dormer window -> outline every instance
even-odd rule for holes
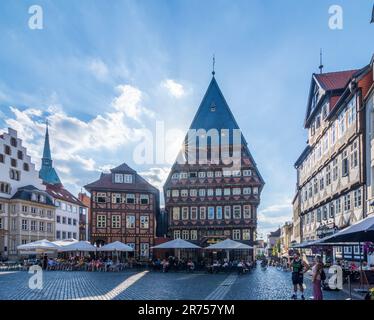
[[[44,203],[45,201],[45,197],[43,195],[39,195],[39,202],[40,202]]]
[[[216,110],[216,106],[214,102],[213,102],[210,107],[210,111],[213,112],[217,111]]]
[[[32,193],[31,196],[31,200],[33,201],[37,201],[37,195],[34,193]]]
[[[123,183],[123,174],[119,174],[117,172],[114,176],[114,182],[117,183]]]
[[[124,174],[124,183],[132,183],[133,181],[133,175],[129,174]]]

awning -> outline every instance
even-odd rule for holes
[[[46,239],[42,239],[44,240],[40,240],[17,246],[17,249],[21,251],[33,251],[40,252],[51,251],[55,251],[59,249],[60,247],[52,242]]]
[[[96,251],[96,247],[95,247],[87,241],[79,241],[68,245],[64,246],[59,249],[59,251],[64,252],[71,252],[75,251],[88,252],[94,252]]]
[[[124,252],[133,251],[135,250],[131,247],[119,241],[115,241],[115,242],[107,244],[99,248],[97,248],[97,251],[105,251],[110,252],[117,251]]]
[[[215,244],[211,245],[204,249],[217,250],[221,249],[224,250],[237,249],[241,249],[246,250],[253,249],[253,247],[230,239],[225,239],[227,240],[224,240]]]
[[[185,240],[179,239],[175,239],[170,241],[169,241],[153,247],[151,248],[158,249],[199,249],[202,248],[192,243]]]

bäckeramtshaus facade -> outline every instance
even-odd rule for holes
[[[324,237],[348,226],[366,216],[366,209],[365,204],[366,194],[365,177],[365,105],[363,99],[372,84],[372,69],[369,65],[361,69],[327,73],[313,74],[311,82],[306,114],[304,125],[308,132],[307,146],[295,164],[297,171],[297,193],[299,204],[293,208],[299,210],[301,238],[302,242],[314,240]]]
[[[229,238],[251,244],[255,239],[257,223],[257,208],[260,202],[260,196],[264,183],[237,123],[221,91],[213,74],[210,84],[193,120],[181,151],[178,156],[164,185],[165,207],[169,217],[169,235],[173,238],[180,238],[192,241],[204,246]],[[232,155],[232,162],[226,160]]]
[[[148,259],[150,255],[156,233],[156,220],[159,213],[159,193],[158,189],[151,185],[126,164],[124,163],[119,166],[110,170],[110,173],[102,173],[98,180],[85,186],[85,189],[91,193],[91,213],[90,240],[100,246],[101,245],[116,241],[120,241],[129,245],[135,249],[135,257],[142,259]]]

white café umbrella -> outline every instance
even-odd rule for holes
[[[236,241],[230,239],[226,239],[224,240],[219,242],[211,245],[205,248],[205,249],[210,250],[226,250],[228,259],[229,259],[229,250],[246,250],[253,249],[253,247]]]
[[[86,241],[77,241],[79,242],[74,242],[68,245],[61,247],[60,247],[59,251],[64,252],[71,252],[75,251],[86,252],[94,252],[96,251],[96,247],[93,246],[90,242]]]
[[[125,252],[134,251],[134,249],[130,246],[123,243],[119,241],[115,241],[115,242],[110,243],[103,246],[97,249],[97,251],[114,252],[116,252],[117,260],[118,263],[118,252]],[[127,252],[126,254],[126,260],[127,258]]]
[[[73,238],[68,239],[60,240],[59,240],[51,242],[59,246],[60,247],[64,247],[73,243],[75,243],[79,241]]]
[[[153,247],[151,248],[156,249],[176,249],[177,251],[178,259],[180,259],[180,249],[198,249],[202,248],[192,243],[185,240],[179,239],[175,239],[170,241],[169,241]]]
[[[60,247],[52,242],[46,239],[42,239],[44,240],[40,240],[33,242],[29,242],[31,243],[24,244],[17,246],[17,249],[21,251],[33,251],[40,252],[55,251],[59,249]]]

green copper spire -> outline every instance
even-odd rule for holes
[[[43,183],[56,185],[54,184],[61,184],[61,182],[52,164],[53,162],[51,155],[49,139],[48,122],[47,120],[46,125],[46,130],[45,137],[43,154],[42,161],[42,166],[39,172],[39,176],[43,181]]]

